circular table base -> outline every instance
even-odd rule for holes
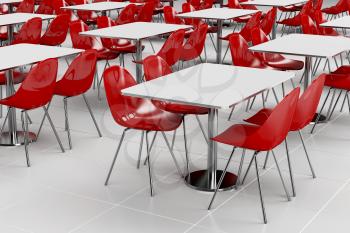
[[[215,188],[210,187],[208,183],[208,174],[207,170],[201,170],[190,173],[190,180],[188,180],[188,176],[185,177],[185,183],[190,187],[197,190],[202,191],[212,192],[215,191]],[[232,173],[226,172],[226,174],[219,190],[219,191],[223,191],[231,189],[235,186],[237,180],[237,176],[236,175]],[[223,171],[219,170],[217,170],[216,176],[217,180],[216,183],[218,183]]]
[[[314,124],[316,122],[318,115],[319,117],[318,123],[325,123],[327,121],[326,116],[323,115],[319,113],[315,113],[314,117],[311,122],[311,124]]]
[[[24,131],[17,131],[17,142],[13,142],[10,137],[9,132],[3,132],[0,137],[0,146],[17,146],[24,145],[24,135],[25,135]],[[29,139],[29,143],[36,141],[37,138],[35,133],[31,132],[28,133]]]

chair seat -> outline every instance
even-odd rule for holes
[[[328,74],[326,75],[325,86],[326,86],[335,88],[349,91],[350,89],[350,75],[342,74]]]
[[[183,117],[181,114],[177,114],[161,110],[152,104],[152,102],[148,100],[141,100],[142,104],[136,109],[132,109],[132,111],[126,115],[122,117],[124,122],[118,122],[125,127],[130,128],[149,131],[172,131],[178,128],[182,122]]]
[[[279,10],[283,12],[293,12],[300,11],[302,8],[302,6],[291,5],[291,6],[282,7],[278,7]]]
[[[218,27],[216,26],[209,26],[208,29],[207,33],[217,33],[218,29]]]
[[[22,72],[14,71],[13,74],[14,78],[13,76],[13,82],[14,84],[18,84],[22,82],[24,80],[28,73],[24,72]],[[7,81],[6,79],[7,75],[6,77],[6,72],[0,72],[0,85],[6,85]]]
[[[297,16],[292,18],[285,19],[281,21],[277,21],[278,24],[282,24],[288,26],[292,26],[296,27],[301,25],[301,19],[302,18],[298,17],[299,15]]]
[[[233,19],[234,21],[240,23],[244,23],[248,22],[251,17],[252,16],[248,15],[246,16],[238,17]]]
[[[345,65],[341,66],[334,71],[330,73],[334,74],[350,74],[350,65]]]
[[[116,59],[119,55],[119,54],[115,52],[108,49],[99,49],[98,51],[98,55],[97,59],[100,60],[111,60]]]
[[[304,65],[305,64],[301,61],[290,59],[284,58],[284,59],[276,61],[267,61],[266,63],[267,65],[277,69],[284,70],[299,70],[303,69]]]
[[[260,110],[255,114],[249,118],[244,120],[245,122],[256,125],[262,125],[268,118],[272,112],[272,109],[266,108],[264,108]]]
[[[272,149],[272,145],[270,145],[263,140],[263,136],[262,134],[259,138],[259,135],[253,136],[254,133],[257,132],[260,127],[261,126],[251,125],[241,124],[237,124],[230,127],[222,133],[211,139],[217,142],[232,146],[244,148],[252,150],[261,151],[267,151],[271,149]]]
[[[346,9],[339,8],[338,6],[333,6],[331,7],[322,9],[322,12],[327,14],[336,15],[346,11]]]

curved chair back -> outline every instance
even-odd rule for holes
[[[150,55],[152,56],[149,56],[143,60],[143,65],[146,82],[160,77],[168,74],[172,73],[171,67],[170,67],[164,59],[159,56],[155,55]]]
[[[78,33],[90,30],[88,28],[88,27],[83,21],[79,20],[77,21],[71,22],[69,25],[70,31],[70,35],[73,47],[74,48],[87,50],[93,48],[93,38],[92,38],[88,36],[82,36]]]
[[[251,40],[251,30],[256,27],[260,25],[260,21],[262,13],[263,12],[258,12],[253,15],[252,16],[245,25],[239,33],[247,42],[250,42]]]
[[[319,33],[317,26],[314,22],[310,16],[306,15],[301,15],[301,22],[302,30],[304,34],[309,34],[318,35]]]
[[[277,8],[273,8],[267,12],[265,16],[262,20],[260,26],[261,24],[261,29],[263,30],[266,35],[268,35],[272,32],[273,26],[275,22],[275,20],[277,13]]]
[[[155,3],[153,2],[148,2],[142,6],[138,12],[138,13],[136,17],[136,21],[139,22],[152,22],[153,12],[155,8]]]
[[[135,22],[135,17],[138,11],[138,7],[134,4],[130,4],[124,8],[120,13],[118,17],[115,22],[117,24],[115,25],[119,25]]]
[[[239,1],[237,0],[228,0],[228,8],[237,9],[243,9],[243,7],[241,6]]]
[[[55,17],[52,21],[48,27],[48,28],[42,37],[40,42],[41,44],[54,46],[61,45],[65,40],[66,39],[69,28],[70,16],[66,14],[62,14]]]
[[[176,10],[173,7],[169,6],[165,6],[163,10],[164,14],[164,19],[165,23],[170,24],[184,24],[185,22],[180,18],[176,16],[177,14]]]
[[[19,5],[17,9],[16,8],[16,13],[33,13],[34,11],[35,0],[23,0]]]
[[[181,29],[172,33],[164,43],[162,47],[157,54],[157,55],[161,57],[171,66],[175,64],[179,60],[181,53],[184,40],[185,32],[185,30]]]
[[[42,25],[42,19],[38,17],[36,17],[27,21],[21,28],[18,33],[15,37],[12,43],[13,44],[26,43],[35,44],[39,44],[40,40]]]
[[[180,59],[183,61],[187,61],[192,60],[199,57],[201,54],[204,48],[205,41],[208,29],[208,25],[204,23],[201,23],[190,35],[183,47],[181,52]]]
[[[40,3],[39,7],[38,8],[35,13],[40,14],[53,14],[54,12],[53,3],[52,5],[52,0],[42,0]]]
[[[183,3],[182,6],[182,11],[183,13],[192,12],[196,10],[194,6],[193,6],[189,3]],[[202,21],[199,19],[194,19],[188,18],[184,18],[184,20],[185,24],[190,25],[196,26]]]

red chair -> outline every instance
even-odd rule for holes
[[[304,65],[305,64],[301,61],[290,59],[287,58],[279,54],[275,53],[254,53],[258,56],[269,66],[270,66],[276,69],[284,71],[289,70],[299,70],[303,69]],[[256,45],[267,42],[268,40],[267,36],[265,34],[260,28],[257,27],[252,30],[252,41],[253,45]]]
[[[155,8],[155,3],[153,2],[148,2],[142,6],[138,12],[138,13],[135,20],[138,22],[152,22],[153,12]]]
[[[107,61],[115,59],[119,56],[119,54],[115,52],[103,47],[101,43],[94,37],[85,36],[81,36],[79,33],[89,30],[87,25],[83,22],[83,21],[79,20],[77,21],[71,22],[69,26],[70,30],[70,35],[73,47],[74,48],[87,50],[92,49],[96,49],[98,54],[97,55],[97,60],[100,61],[104,60],[106,62],[105,67],[109,66],[109,62]],[[100,82],[98,76],[98,71],[96,66],[96,73],[94,85],[97,83],[97,86]],[[99,86],[98,85],[98,94],[100,90]]]
[[[312,1],[313,0],[309,0],[303,7],[299,13],[295,16],[294,17],[285,19],[281,21],[277,21],[277,23],[283,25],[282,32],[282,36],[284,33],[284,29],[287,27],[300,27],[301,25],[301,16],[304,15],[310,15],[310,12],[311,14],[313,8]]]
[[[19,5],[16,10],[16,13],[33,13],[34,11],[35,1],[33,0],[23,0]]]
[[[232,35],[236,35],[236,34],[240,35],[244,38],[246,42],[250,42],[251,40],[251,30],[254,28],[259,26],[262,13],[261,12],[257,12],[252,16],[250,18],[243,28],[242,28],[240,32],[236,33],[236,32],[231,33],[225,36],[220,38],[220,39],[225,40],[229,40],[230,36]],[[225,58],[229,49],[229,47],[228,47],[225,52],[222,60],[224,61]]]
[[[201,23],[190,35],[189,37],[183,46],[179,60],[183,62],[190,61],[200,57],[205,45],[205,41],[208,28],[208,25],[204,23]]]
[[[98,16],[96,12],[92,11],[77,11],[77,14],[78,18],[88,25],[95,25],[97,22],[97,18]],[[86,0],[71,0],[69,4],[72,5],[77,5],[86,4],[89,2]]]
[[[201,1],[202,0],[186,0],[186,2],[192,6],[195,10],[199,10],[200,9]]]
[[[52,0],[42,0],[40,4],[35,13],[40,14],[53,14],[54,12],[53,3],[52,5]]]
[[[92,85],[96,67],[97,55],[97,50],[87,50],[79,55],[74,59],[65,73],[61,79],[57,81],[55,86],[54,95],[62,96],[64,105],[66,130],[68,135],[69,147],[72,150],[72,143],[69,124],[68,113],[68,99],[78,96],[82,96],[90,114],[94,124],[97,130],[99,137],[103,137],[94,116],[85,94],[91,87]],[[40,126],[38,136],[45,119],[45,115]]]
[[[41,107],[44,109],[45,113],[49,120],[50,124],[63,153],[64,149],[53,124],[50,117],[46,107],[44,106],[51,101],[55,87],[55,83],[57,75],[57,71],[58,63],[57,59],[47,59],[47,60],[40,62],[31,69],[27,77],[23,82],[15,94],[6,98],[0,100],[0,105],[4,105],[10,108],[22,109],[21,115],[24,120],[23,127],[25,131],[24,138],[25,152],[26,156],[27,166],[30,167],[30,163],[28,147],[29,142],[28,117],[27,112]]]
[[[220,143],[233,146],[233,150],[226,165],[225,169],[217,185],[217,187],[208,208],[210,209],[217,193],[217,191],[220,187],[234,152],[237,147],[244,149],[254,150],[254,153],[251,162],[255,164],[257,180],[264,223],[266,224],[267,220],[260,182],[259,171],[257,161],[257,155],[263,151],[271,151],[273,155],[278,172],[288,199],[289,201],[290,198],[287,190],[275,155],[273,149],[284,141],[290,128],[296,108],[300,90],[300,88],[296,88],[278,104],[265,122],[261,126],[240,124],[233,125],[222,133],[211,139]],[[237,182],[239,182],[239,178],[240,174],[238,174]],[[242,160],[245,158],[242,155]]]
[[[124,96],[120,93],[124,89],[136,85],[136,81],[128,71],[118,66],[114,66],[109,68],[105,71],[103,76],[107,99],[113,118],[117,124],[125,128],[121,137],[116,153],[109,170],[105,185],[109,184],[108,183],[126,132],[130,129],[139,130],[142,132],[141,146],[143,143],[144,134],[146,134],[147,158],[149,172],[151,196],[153,196],[153,189],[151,164],[150,147],[148,137],[149,131],[161,132],[164,138],[180,174],[182,175],[181,171],[164,132],[167,131],[172,131],[178,128],[182,121],[183,116],[180,114],[176,114],[161,110],[153,105],[150,100]],[[140,159],[141,154],[139,154]]]
[[[62,44],[66,39],[67,34],[69,29],[69,25],[70,19],[69,15],[65,14],[61,14],[61,15],[56,16],[50,24],[47,29],[43,36],[42,36],[40,40],[40,44],[44,45],[53,46],[58,46]]]
[[[339,36],[339,33],[335,30],[333,28],[327,27],[321,27],[320,24],[327,22],[327,21],[324,16],[322,12],[318,10],[314,12],[314,19],[316,23],[318,28],[319,34],[329,36]]]
[[[170,24],[185,24],[185,21],[179,17],[178,18],[176,10],[173,7],[169,6],[165,6],[164,9],[164,19],[165,23]]]
[[[261,28],[266,35],[270,35],[271,31],[272,33],[273,25],[274,25],[277,13],[277,8],[274,7],[266,13],[265,17],[262,19],[260,24]]]
[[[348,7],[348,0],[339,0],[336,4],[336,5],[326,8],[322,9],[322,12],[327,14],[330,15],[331,15],[331,19],[339,14],[340,14],[349,10]]]
[[[225,5],[222,6],[227,7],[233,9],[244,9],[244,8],[240,3],[238,0],[228,0],[228,3]],[[251,17],[252,16],[248,15],[246,16],[238,17],[232,20],[238,23],[247,23]]]
[[[54,13],[57,15],[64,14],[66,14],[70,16],[70,19],[75,18],[77,17],[73,17],[72,11],[67,9],[62,9],[62,7],[68,6],[67,2],[63,0],[52,0],[52,4],[54,9]]]
[[[12,40],[12,44],[26,43],[35,44],[39,44],[40,40],[41,33],[42,27],[42,19],[38,17],[36,17],[27,21],[21,28],[15,36],[13,42]]]
[[[301,17],[301,21],[302,31],[304,34],[309,34],[318,35],[321,33],[319,33],[317,25],[314,22],[310,16],[306,15],[302,15]]]
[[[136,15],[138,11],[138,7],[134,4],[130,4],[127,6],[120,12],[118,17],[115,22],[117,24],[115,25],[120,25],[130,23],[132,23],[136,21]]]
[[[294,114],[292,123],[289,131],[298,131],[299,136],[303,146],[305,153],[313,178],[316,178],[316,176],[308,154],[301,130],[310,124],[310,123],[314,118],[322,93],[326,78],[326,74],[322,74],[319,78],[315,79],[312,83],[302,95],[299,99],[297,105],[296,110]],[[256,113],[255,115],[245,120],[246,122],[257,125],[263,125],[265,121],[269,118],[273,110],[272,109],[264,108]],[[291,183],[294,197],[296,195],[294,182],[290,160],[287,139],[285,141],[287,156],[287,160],[289,168]],[[268,159],[268,154],[267,154],[264,165],[265,169]]]
[[[200,5],[199,8],[200,9],[209,9],[213,7],[214,1],[215,0],[203,0]]]

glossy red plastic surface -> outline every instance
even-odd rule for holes
[[[317,25],[314,22],[310,16],[306,15],[302,15],[301,18],[301,22],[302,30],[304,34],[309,34],[318,35],[321,33],[319,33]]]
[[[148,2],[142,6],[138,12],[138,14],[136,16],[136,21],[139,22],[152,22],[153,12],[155,8],[155,3],[153,2]]]
[[[258,151],[268,151],[274,148],[280,144],[286,137],[290,128],[300,92],[300,88],[296,88],[279,103],[273,110],[266,121],[260,126],[241,124],[234,125],[229,128],[222,133],[211,139],[217,142],[234,146],[248,149]]]
[[[326,86],[333,88],[349,91],[350,91],[350,75],[348,74],[336,74],[332,73],[330,74],[326,74],[326,78],[325,85]]]
[[[238,34],[242,36],[247,42],[250,42],[251,40],[251,30],[256,27],[260,25],[260,21],[262,13],[261,12],[257,12],[252,16],[250,18],[243,28],[241,30],[239,33],[234,33],[236,32],[226,35],[227,36],[220,38],[227,41],[229,39],[231,35]]]
[[[136,15],[138,11],[138,7],[134,4],[130,4],[124,8],[119,14],[119,15],[115,22],[117,24],[115,25],[120,25],[135,22],[136,20]]]
[[[78,14],[79,19],[83,20],[86,24],[90,25],[91,24],[96,24],[97,19],[98,15],[93,11],[77,11],[77,16]],[[89,3],[88,0],[70,0],[69,4],[72,5],[78,5],[85,4]]]
[[[52,0],[53,7],[54,9],[54,13],[57,15],[62,14],[66,14],[70,16],[71,18],[72,16],[72,11],[65,9],[60,8],[63,7],[68,6],[68,3],[66,1],[62,0]]]
[[[36,17],[29,20],[24,24],[23,25],[19,31],[15,36],[13,41],[12,44],[26,43],[35,44],[39,44],[40,40],[42,25],[42,19],[38,17]]]
[[[151,131],[172,131],[179,127],[182,121],[182,115],[164,111],[156,107],[150,100],[132,97],[123,96],[120,90],[136,85],[136,81],[128,71],[118,66],[114,66],[105,70],[103,77],[107,100],[109,105],[110,110],[115,121],[120,125],[129,128]]]
[[[15,94],[4,99],[0,100],[0,104],[21,109],[28,110],[40,107],[46,105],[52,98],[54,92],[56,79],[57,75],[58,63],[57,59],[47,59],[47,60],[40,62],[32,68],[23,82]]]
[[[185,24],[185,23],[181,18],[177,17],[177,13],[175,9],[173,7],[169,6],[165,6],[164,9],[164,19],[165,23],[170,24]]]
[[[56,84],[55,90],[54,94],[62,96],[76,96],[84,93],[89,90],[92,84],[96,68],[97,54],[97,50],[87,50],[79,55],[74,59],[65,73],[62,78]]]
[[[42,0],[40,4],[35,13],[40,14],[53,14],[54,12],[53,3],[52,5],[52,0]]]
[[[293,27],[300,26],[301,24],[301,16],[304,15],[309,15],[311,14],[313,9],[312,0],[309,0],[302,8],[300,12],[295,16],[294,17],[285,19],[281,21],[278,21],[277,23],[286,25],[287,26],[295,26]]]
[[[286,57],[277,53],[255,53],[261,60],[269,66],[270,66],[276,69],[283,70],[299,70],[303,68],[304,64],[302,61],[295,60],[286,58]],[[253,45],[256,45],[267,42],[269,40],[265,33],[259,28],[257,27],[252,30],[252,41]]]
[[[102,46],[112,51],[122,53],[135,53],[136,51],[136,46],[129,41],[130,40],[121,39],[101,38]],[[114,26],[116,26],[115,22],[110,19],[109,17],[105,16],[99,16],[97,20],[97,24],[98,28],[104,28]]]
[[[320,10],[318,10],[314,12],[314,19],[317,25],[319,33],[322,35],[333,36],[339,36],[339,33],[335,30],[333,28],[327,27],[321,27],[320,24],[327,22],[327,21],[323,14]]]
[[[165,60],[160,57],[155,55],[151,55],[144,60],[143,65],[145,76],[146,81],[149,81],[160,77],[168,74],[172,73],[171,67],[167,64]],[[204,114],[208,114],[208,109],[206,108],[188,105],[178,104],[167,102],[157,101],[153,101],[154,104],[158,107],[166,111],[183,114],[197,114],[195,115]]]
[[[40,40],[40,44],[44,45],[55,46],[61,45],[65,40],[69,29],[69,25],[70,19],[69,15],[66,14],[62,14],[55,17],[52,21],[48,27],[48,28]]]
[[[267,36],[268,35],[272,32],[273,26],[275,22],[275,20],[277,13],[277,8],[273,7],[272,9],[267,12],[265,17],[262,19],[260,24],[261,28],[264,32]]]
[[[327,14],[336,15],[349,10],[348,7],[348,0],[339,0],[336,4],[330,7],[322,9],[322,13],[323,12]]]
[[[34,11],[34,7],[35,1],[33,0],[23,0],[19,5],[16,10],[17,13],[33,13]]]
[[[13,71],[13,84],[18,84],[22,82],[25,78],[27,75],[27,73],[23,72]],[[7,83],[7,73],[5,71],[1,71],[3,72],[0,72],[0,85],[6,85]]]
[[[183,3],[182,6],[182,12],[185,13],[192,12],[196,10],[190,3]],[[185,18],[184,20],[186,25],[192,25],[196,27],[197,27],[197,25],[202,21],[199,19]]]
[[[206,37],[208,28],[208,25],[204,23],[201,23],[190,35],[186,42],[185,43],[182,49],[180,57],[180,60],[185,61],[189,61],[199,57],[203,51]]]
[[[177,63],[180,58],[182,52],[184,39],[185,35],[185,30],[181,29],[172,33],[164,43],[160,50],[158,51],[157,55],[164,59],[167,63],[167,64],[171,66]]]
[[[72,42],[73,47],[75,48],[87,50],[90,49],[96,49],[98,53],[98,60],[108,60],[117,58],[119,54],[111,51],[105,48],[103,48],[99,41],[94,37],[85,36],[81,36],[79,33],[81,32],[88,31],[88,27],[83,21],[79,20],[77,21],[71,22],[69,26],[70,30],[70,34]]]
[[[316,79],[312,83],[307,89],[301,96],[298,101],[296,109],[294,114],[292,123],[289,131],[296,131],[302,129],[309,124],[314,117],[318,106],[324,85],[325,85],[326,75],[322,74]],[[272,112],[272,109],[264,108],[251,117],[245,120],[247,122],[252,124],[261,125],[266,121]]]

